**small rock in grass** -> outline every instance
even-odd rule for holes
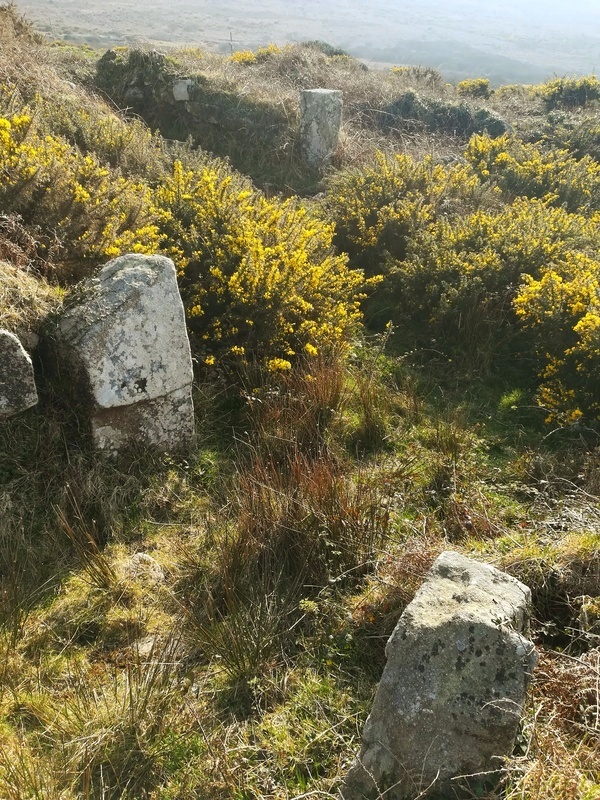
[[[138,552],[133,555],[125,570],[130,577],[137,580],[144,579],[154,583],[162,583],[165,579],[165,575],[163,569],[153,557],[146,553],[142,552]]]
[[[9,418],[36,405],[38,401],[38,397],[31,358],[25,350],[17,337],[7,330],[0,329],[0,420]]]

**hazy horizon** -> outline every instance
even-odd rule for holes
[[[587,0],[575,0],[569,4],[555,0],[504,0],[502,4],[483,5],[475,0],[433,1],[373,0],[367,3],[356,0],[300,0],[291,8],[282,0],[223,0],[218,3],[201,0],[155,0],[144,5],[142,15],[139,4],[131,0],[97,0],[93,7],[83,6],[75,0],[27,0],[18,6],[46,35],[101,47],[120,43],[162,45],[195,44],[222,52],[274,42],[281,43],[322,39],[357,56],[378,63],[422,63],[440,68],[451,79],[480,73],[498,82],[535,81],[556,74],[588,74],[596,71],[600,40],[600,4]]]

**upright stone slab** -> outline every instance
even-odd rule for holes
[[[301,92],[300,111],[300,141],[303,158],[312,167],[318,169],[325,167],[330,161],[337,148],[342,118],[343,98],[343,93],[336,90],[314,89]]]
[[[480,774],[500,769],[503,757],[512,751],[531,673],[538,659],[533,644],[522,635],[527,630],[530,590],[524,584],[494,568],[447,551],[437,559],[420,590],[401,617],[386,647],[387,663],[364,731],[361,750],[341,789],[343,800],[395,800],[425,796],[443,798],[474,796],[470,791],[484,780]],[[474,786],[458,776],[476,776]]]
[[[166,257],[132,254],[117,258],[107,264],[98,275],[84,286],[82,301],[66,310],[59,323],[57,334],[59,355],[69,363],[82,384],[91,406],[90,410],[92,433],[98,449],[116,450],[129,443],[140,442],[166,450],[180,449],[189,444],[194,432],[192,395],[192,364],[183,306],[178,289],[174,264]]]
[[[173,96],[175,101],[180,102],[186,102],[190,100],[190,92],[194,83],[192,79],[184,78],[182,79],[176,79],[173,83]]]
[[[7,330],[0,328],[0,420],[6,419],[37,404],[38,398],[31,359],[18,338]]]

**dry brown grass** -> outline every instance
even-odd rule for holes
[[[14,85],[22,96],[29,100],[42,86],[55,83],[55,76],[52,70],[48,68],[48,60],[43,38],[34,32],[32,25],[20,15],[14,4],[0,6],[0,84]]]
[[[508,768],[509,786],[505,800],[548,800],[596,800],[600,795],[598,783],[598,766],[600,762],[600,649],[595,648],[577,658],[556,652],[542,651],[540,661],[534,673],[531,702],[532,712],[526,731],[529,741],[525,755],[512,761]]]
[[[297,128],[299,111],[299,93],[302,89],[321,88],[342,90],[344,97],[344,121],[340,142],[333,166],[337,168],[364,164],[375,151],[405,152],[415,157],[430,155],[442,158],[456,158],[462,151],[465,141],[448,135],[427,134],[417,129],[410,131],[403,129],[378,131],[372,119],[383,112],[399,95],[413,91],[424,97],[451,101],[456,99],[453,87],[447,85],[431,71],[408,68],[399,73],[386,70],[368,70],[359,60],[343,56],[328,57],[317,49],[303,45],[290,45],[256,64],[238,64],[222,56],[189,48],[174,50],[170,55],[178,68],[187,74],[201,77],[215,92],[234,93],[242,103],[267,106],[280,111],[292,131]],[[292,138],[285,144],[288,151],[294,148],[294,142]]]
[[[4,328],[14,333],[25,340],[29,337],[31,333],[36,333],[49,313],[60,305],[61,295],[57,289],[24,268],[20,268],[4,261],[0,261],[0,328]],[[3,243],[0,238],[0,254],[2,250]]]

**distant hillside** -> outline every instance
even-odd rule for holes
[[[262,45],[272,41],[279,44],[320,38],[347,50],[356,56],[379,62],[422,64],[441,69],[447,79],[455,80],[481,73],[496,83],[541,81],[555,74],[588,74],[597,67],[600,13],[597,4],[582,0],[568,4],[532,2],[525,8],[519,0],[483,5],[472,0],[456,0],[452,4],[431,0],[402,1],[375,0],[366,7],[356,0],[302,1],[291,5],[280,0],[257,0],[251,4],[238,0],[225,0],[215,5],[206,0],[145,3],[143,16],[134,0],[101,0],[85,8],[69,0],[28,0],[20,5],[44,33],[74,42],[102,46],[148,42],[161,45],[191,43],[222,51]]]

